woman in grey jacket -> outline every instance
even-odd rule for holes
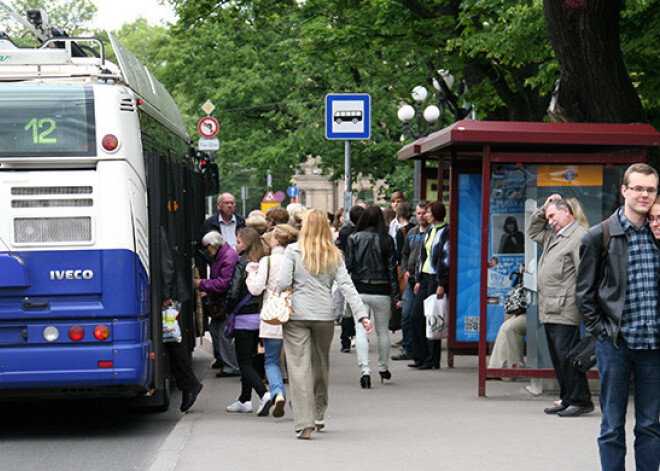
[[[283,339],[286,353],[295,430],[298,438],[309,439],[314,428],[318,431],[325,427],[324,418],[328,400],[329,351],[334,333],[334,312],[331,288],[334,281],[349,304],[358,319],[367,332],[371,331],[371,323],[365,313],[363,304],[349,277],[340,251],[333,243],[328,219],[322,211],[311,210],[304,215],[298,243],[290,244],[286,249],[278,277],[278,288],[283,291],[292,286],[292,303],[293,313],[289,322],[283,326]]]

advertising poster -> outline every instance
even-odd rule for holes
[[[459,174],[458,179],[458,220],[457,269],[456,320],[456,341],[478,341],[479,331],[480,285],[481,221],[481,175],[475,174]]]
[[[488,324],[487,340],[494,342],[499,328],[504,321],[504,300],[513,283],[512,277],[514,273],[518,273],[524,261],[524,205],[526,182],[526,177],[524,171],[514,165],[502,165],[493,168],[491,180],[490,209],[490,230],[488,284]]]
[[[512,285],[511,273],[518,272],[524,260],[524,205],[526,177],[523,171],[514,165],[494,166],[491,182],[489,221],[489,252],[487,296],[488,312],[487,341],[494,342],[499,328],[504,320],[504,303],[506,296]],[[458,247],[456,317],[456,341],[478,342],[479,337],[480,282],[481,226],[481,176],[477,174],[461,174],[458,178]]]

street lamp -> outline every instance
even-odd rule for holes
[[[467,92],[467,84],[464,78],[460,80],[455,91],[453,89],[456,78],[447,71],[441,68],[432,79],[434,100],[435,104],[428,105],[422,112],[421,108],[428,97],[428,91],[424,86],[418,85],[412,91],[413,105],[406,103],[399,108],[397,115],[402,124],[403,131],[402,141],[406,132],[414,139],[418,139],[436,130],[446,111],[450,111],[452,121],[459,121],[472,113],[474,118],[473,107],[463,100],[462,107],[459,103],[460,96]],[[414,203],[419,202],[421,195],[421,182],[422,164],[421,160],[415,160],[414,175]],[[414,119],[415,128],[410,126]]]

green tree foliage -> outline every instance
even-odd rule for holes
[[[543,30],[542,6],[538,1],[506,2],[497,1],[333,0],[303,2],[264,0],[222,2],[202,0],[175,0],[180,21],[174,28],[174,38],[186,44],[178,53],[187,55],[186,72],[171,63],[172,82],[188,95],[187,104],[195,111],[208,97],[216,104],[221,125],[222,159],[228,163],[241,161],[240,167],[257,169],[257,176],[267,168],[289,169],[310,155],[321,155],[327,172],[338,178],[343,172],[343,144],[324,139],[324,97],[327,93],[360,92],[372,95],[372,140],[353,142],[353,170],[393,181],[411,180],[410,164],[397,162],[395,156],[400,145],[401,125],[395,116],[399,106],[409,99],[411,89],[420,83],[429,87],[439,68],[450,71],[458,81],[465,77],[469,91],[464,97],[475,105],[480,117],[528,120],[542,120],[557,68]],[[443,125],[454,119],[445,114]]]

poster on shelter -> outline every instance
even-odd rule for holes
[[[519,272],[521,266],[524,262],[525,239],[524,234],[524,206],[526,182],[527,178],[523,169],[514,165],[494,166],[491,178],[490,207],[490,225],[488,279],[488,328],[487,337],[488,341],[495,341],[498,329],[504,320],[504,304],[507,294],[512,287],[514,274]]]

